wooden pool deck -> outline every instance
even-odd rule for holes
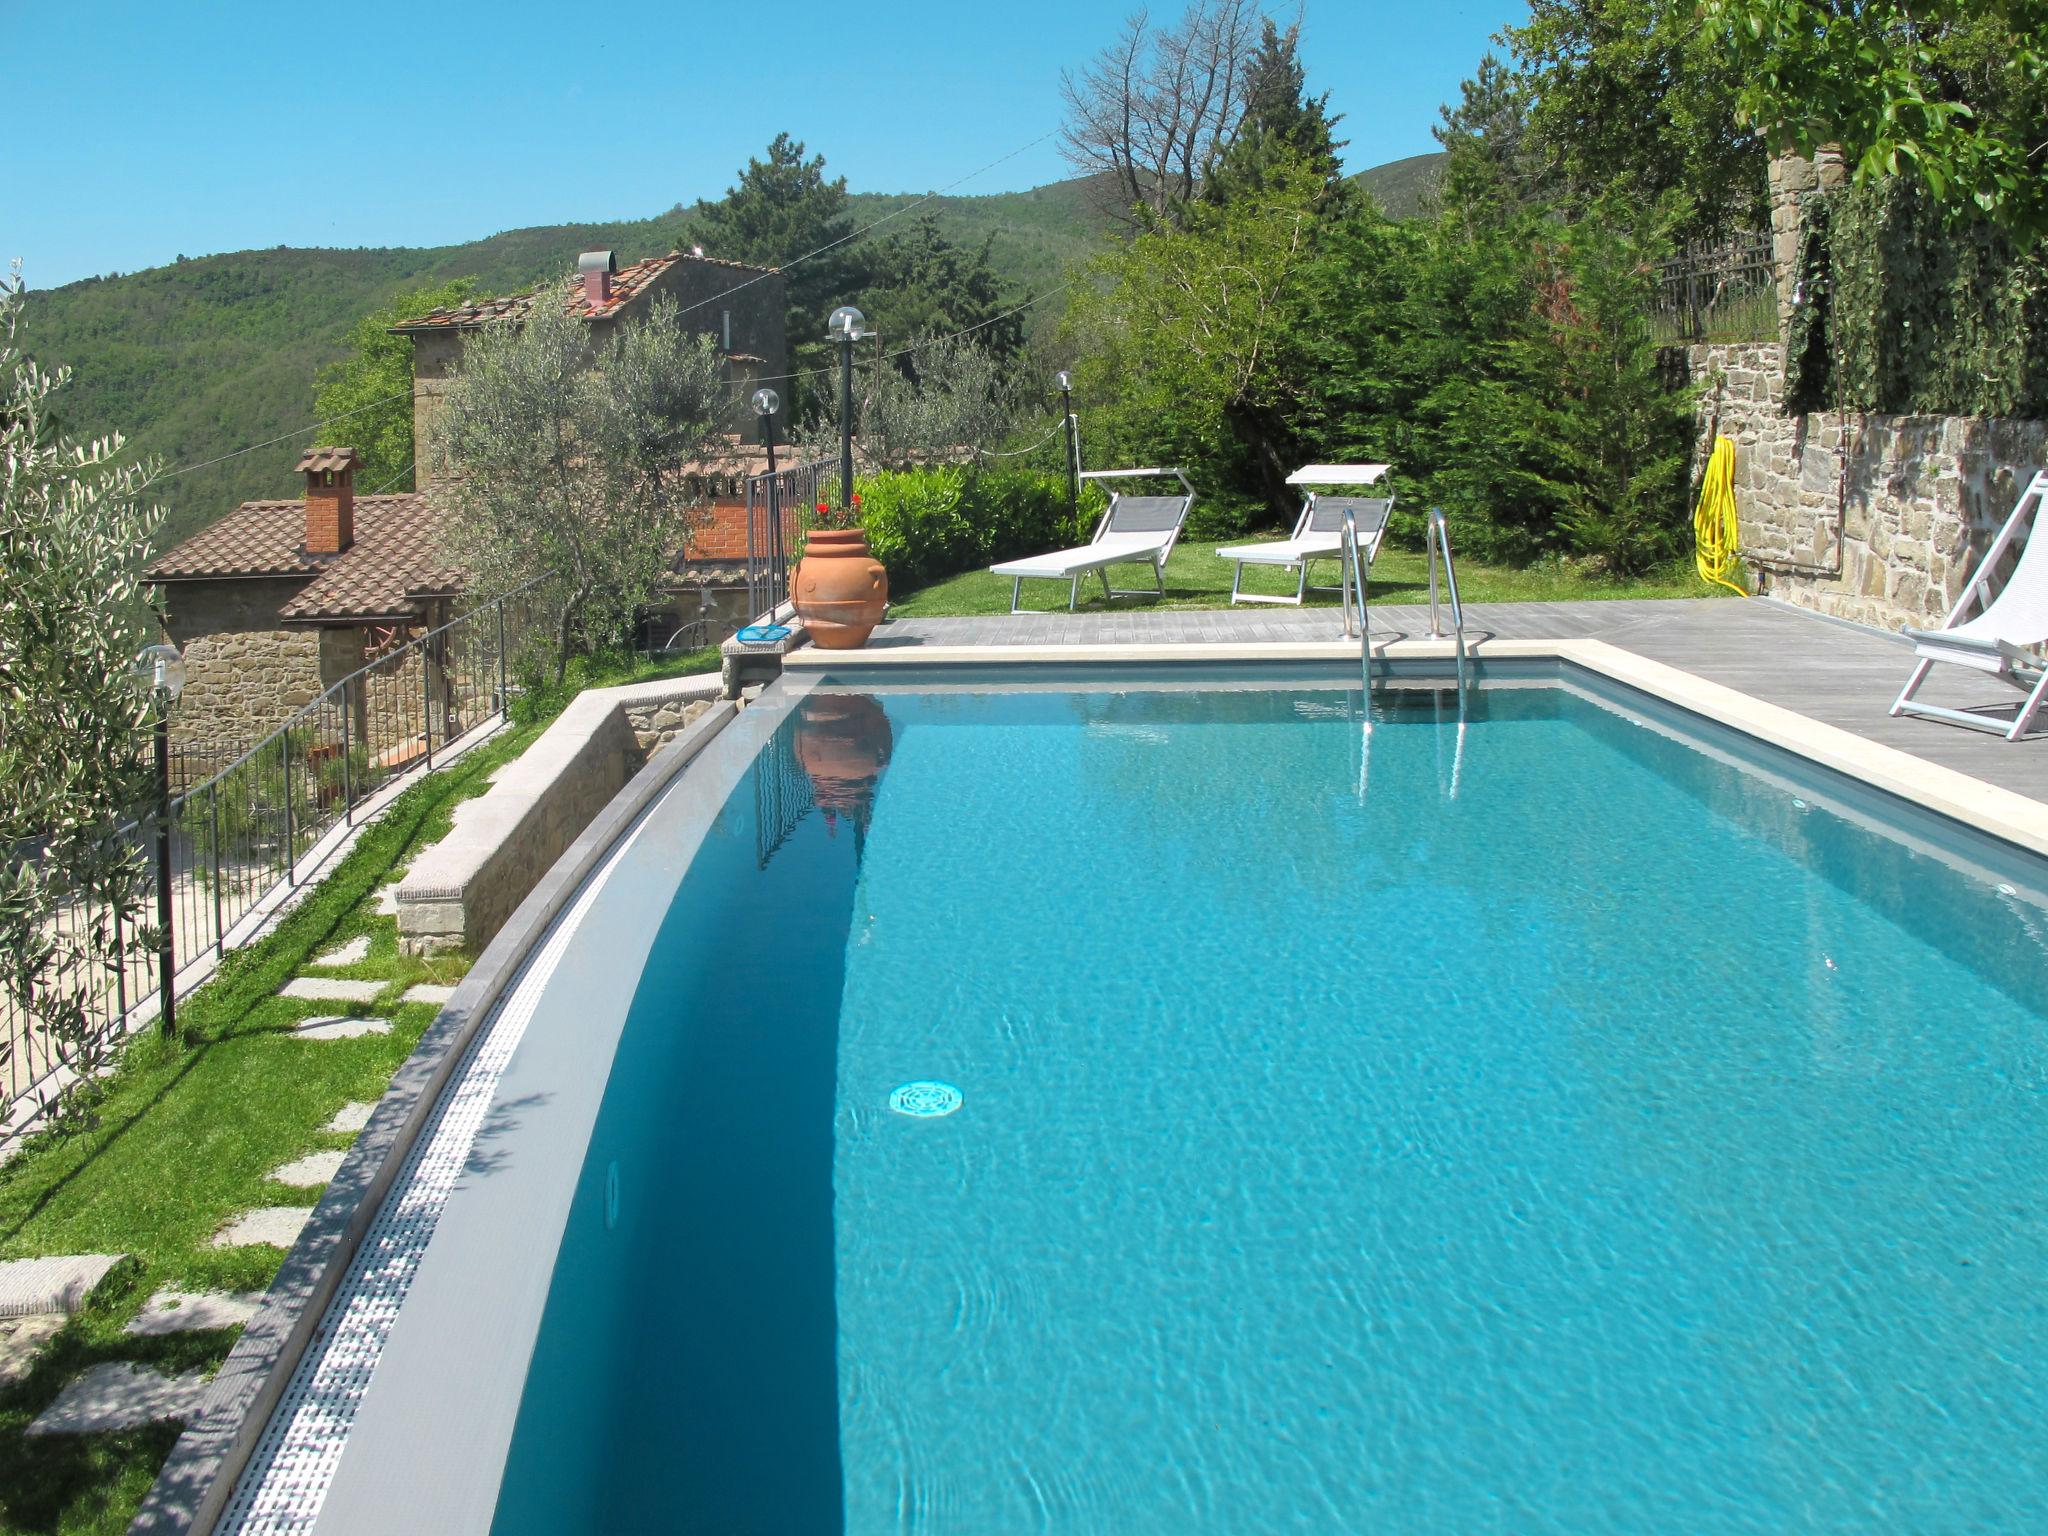
[[[1474,604],[1466,609],[1466,634],[1476,654],[1483,655],[1487,639],[1598,639],[1990,784],[2048,803],[2048,737],[2018,743],[1925,719],[1893,718],[1886,713],[1913,665],[1911,646],[1898,636],[1826,618],[1773,601],[1730,599]],[[1058,613],[894,620],[875,630],[870,647],[1013,645],[1158,645],[1299,642],[1340,638],[1342,620],[1334,607],[1156,611],[1134,606],[1109,613]],[[1962,708],[1991,705],[2007,712],[2020,696],[2008,687],[1947,666],[1922,690],[1923,699]],[[1374,644],[1428,634],[1429,610],[1423,605],[1379,605],[1370,610]]]

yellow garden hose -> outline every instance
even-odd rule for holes
[[[1703,480],[1701,496],[1695,516],[1697,571],[1702,578],[1746,596],[1749,592],[1728,577],[1738,566],[1739,527],[1733,487],[1735,444],[1725,436],[1718,436]]]

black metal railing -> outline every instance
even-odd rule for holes
[[[306,880],[342,840],[329,835],[356,820],[371,801],[502,719],[512,685],[510,665],[531,632],[523,591],[472,609],[448,623],[415,635],[391,634],[384,653],[331,686],[262,739],[242,749],[179,740],[172,748],[169,855],[174,969],[181,974],[255,935],[280,893]],[[10,998],[0,998],[0,1078],[7,1088],[8,1121],[18,1132],[53,1104],[83,1048],[117,1038],[158,995],[158,955],[131,951],[104,976],[59,971],[45,985],[86,991],[89,1041],[54,1038]],[[143,815],[118,832],[156,866],[156,815]],[[59,922],[79,925],[103,916],[81,907],[61,913]],[[144,921],[154,922],[155,903],[145,902]]]
[[[748,476],[746,483],[748,614],[756,619],[767,615],[788,599],[790,575],[807,516],[820,498],[821,479],[833,466],[823,461],[790,465],[771,474]]]
[[[1778,335],[1776,274],[1768,234],[1747,233],[1719,243],[1691,245],[1662,265],[1651,307],[1651,330],[1656,341],[1672,344],[1712,341],[1765,341]]]

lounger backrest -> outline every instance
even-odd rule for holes
[[[1305,534],[1336,534],[1342,532],[1346,511],[1355,513],[1357,530],[1361,538],[1384,531],[1394,502],[1392,497],[1372,499],[1351,497],[1318,497],[1314,499]]]
[[[2016,525],[2030,498],[2037,499],[2025,541],[2014,567],[1985,610],[2008,643],[2031,646],[2048,642],[2048,475],[2040,475],[2029,484],[2016,505],[2010,521]]]
[[[1191,498],[1184,496],[1139,496],[1117,495],[1114,500],[1104,525],[1104,532],[1117,534],[1160,533],[1177,530],[1186,514]]]

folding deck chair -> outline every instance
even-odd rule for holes
[[[1309,588],[1309,564],[1316,558],[1341,558],[1345,512],[1354,512],[1363,561],[1369,566],[1382,540],[1394,498],[1379,499],[1320,495],[1312,486],[1372,486],[1389,474],[1390,465],[1378,464],[1356,465],[1309,465],[1288,476],[1287,484],[1309,488],[1296,525],[1289,539],[1216,549],[1217,555],[1236,564],[1230,601],[1301,605]],[[1295,595],[1246,592],[1241,587],[1246,565],[1271,565],[1300,571]],[[1320,591],[1340,591],[1340,587],[1316,587]]]
[[[1042,611],[1021,609],[1019,602],[1023,578],[1070,580],[1070,612],[1077,606],[1080,577],[1093,570],[1101,578],[1106,599],[1121,596],[1163,596],[1163,569],[1195,498],[1193,488],[1180,468],[1150,468],[1086,472],[1080,478],[1090,480],[1174,477],[1184,490],[1179,496],[1141,496],[1115,492],[1088,545],[991,565],[992,573],[1013,576],[1012,613]],[[1113,589],[1106,572],[1109,565],[1140,562],[1152,567],[1156,589]]]
[[[2041,516],[2048,499],[2048,470],[2035,474],[1939,631],[1906,630],[1920,659],[1889,713],[1921,715],[2004,736],[2012,742],[2024,738],[2048,694],[2048,668],[2038,650],[2048,642],[2048,531]],[[1937,662],[1966,666],[1996,676],[2026,693],[2009,727],[1996,716],[1918,703],[1911,698]],[[1994,596],[1990,584],[1996,568],[2024,532],[2027,539],[2011,575]]]

